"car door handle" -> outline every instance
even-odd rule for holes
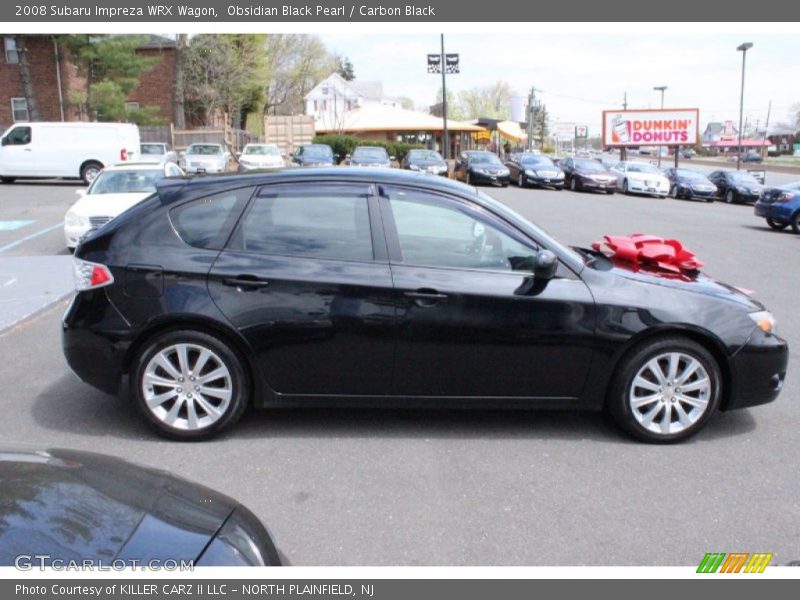
[[[404,292],[404,296],[408,298],[413,299],[418,306],[432,306],[447,298],[447,294],[440,293],[435,290],[422,288],[420,290]]]
[[[222,279],[223,285],[245,289],[261,289],[269,286],[269,281],[250,275],[242,275],[232,278],[226,278]]]

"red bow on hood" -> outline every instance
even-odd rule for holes
[[[704,264],[697,259],[693,253],[683,247],[679,241],[671,239],[665,239],[650,235],[637,233],[627,236],[616,236],[608,235],[604,237],[602,242],[595,242],[592,247],[610,258],[625,261],[644,266],[655,267],[664,271],[681,275],[697,272]]]

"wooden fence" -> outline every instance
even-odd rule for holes
[[[165,126],[139,126],[141,142],[148,142],[169,143],[175,151],[185,150],[191,143],[215,143],[224,144],[232,154],[240,151],[248,143],[258,143],[263,142],[263,136],[252,134],[243,130],[225,126],[221,128],[205,128],[181,130],[175,129],[172,124]]]

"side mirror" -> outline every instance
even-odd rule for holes
[[[556,256],[552,251],[546,250],[541,250],[535,257],[533,269],[534,278],[540,280],[549,280],[555,277],[558,265],[558,260]]]

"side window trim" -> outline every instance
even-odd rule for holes
[[[467,200],[456,196],[452,196],[426,189],[397,185],[388,185],[379,187],[380,195],[379,200],[390,264],[410,266],[418,266],[424,268],[435,268],[464,270],[458,267],[445,266],[415,265],[403,262],[403,258],[396,224],[391,206],[391,200],[390,195],[392,190],[401,191],[407,190],[425,194],[433,198],[441,199],[446,206],[458,206],[466,209],[469,216],[489,224],[520,243],[533,246],[532,250],[541,249],[542,244],[526,235],[495,214],[471,203]]]

